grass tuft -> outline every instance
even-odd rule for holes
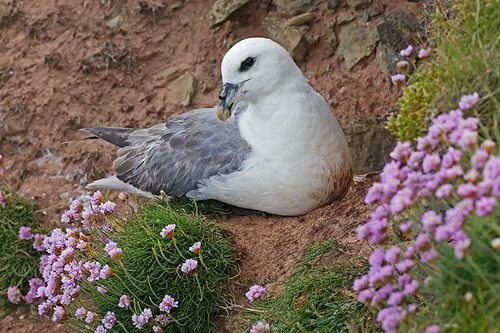
[[[361,265],[350,264],[350,265],[336,263],[331,265],[323,264],[323,259],[338,256],[343,251],[334,240],[316,244],[309,248],[304,255],[302,261],[292,276],[285,284],[283,292],[274,297],[265,297],[257,302],[250,308],[243,310],[237,319],[237,324],[240,332],[247,332],[251,326],[259,320],[267,321],[271,326],[271,332],[279,333],[314,332],[320,333],[343,332],[379,332],[372,320],[373,313],[356,300],[356,296],[351,289],[353,279],[363,271],[365,267]]]
[[[174,210],[170,205],[145,204],[125,223],[121,222],[115,226],[117,230],[111,237],[123,249],[123,259],[118,263],[113,261],[98,248],[95,260],[112,267],[113,274],[111,278],[91,284],[86,280],[82,280],[82,297],[69,309],[73,314],[77,307],[83,306],[96,312],[102,317],[108,311],[113,311],[119,321],[110,332],[133,332],[137,331],[132,322],[131,317],[146,308],[151,308],[154,314],[159,314],[158,305],[166,294],[171,295],[179,302],[179,307],[172,310],[171,319],[164,332],[213,332],[215,328],[213,322],[215,316],[221,308],[229,303],[230,297],[226,288],[228,279],[236,272],[237,267],[231,242],[223,230],[215,224],[204,219],[201,215],[191,214],[178,207]],[[180,266],[188,258],[200,259],[187,249],[197,241],[202,243],[202,260],[195,275],[186,275],[180,271]],[[159,233],[167,224],[176,224],[174,240],[162,238]],[[119,298],[126,293],[133,302],[128,310],[118,307]],[[71,319],[68,325],[79,331],[88,331],[83,322]],[[97,284],[103,286],[109,291],[102,296],[96,289]]]
[[[7,188],[1,188],[6,198],[6,204],[0,207],[0,306],[6,306],[6,292],[9,286],[14,285],[18,286],[22,292],[26,292],[29,286],[29,279],[38,274],[38,262],[39,256],[32,247],[32,242],[18,239],[18,234],[20,226],[36,227],[32,203]]]
[[[399,113],[389,118],[388,130],[401,141],[413,141],[424,133],[430,120],[440,112],[445,112],[457,108],[457,102],[462,94],[477,91],[481,97],[481,102],[479,115],[482,119],[482,123],[490,126],[490,131],[496,135],[497,143],[500,138],[500,99],[499,78],[500,69],[499,46],[500,40],[498,32],[499,27],[500,7],[497,0],[467,0],[454,2],[450,9],[443,4],[444,9],[434,14],[429,33],[431,37],[430,42],[433,48],[432,55],[423,65],[419,66],[414,74],[410,77],[409,86],[405,89],[399,104]]]

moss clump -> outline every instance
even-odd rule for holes
[[[181,209],[176,209],[164,204],[145,204],[125,223],[119,220],[114,226],[117,230],[109,235],[123,251],[123,256],[120,262],[114,262],[100,249],[96,249],[97,255],[93,259],[110,266],[113,273],[112,277],[92,284],[82,279],[82,295],[77,303],[72,304],[70,312],[74,312],[79,305],[97,312],[101,318],[109,311],[114,311],[118,322],[110,332],[137,332],[131,319],[133,314],[138,314],[146,308],[150,308],[155,315],[160,314],[158,306],[167,293],[179,302],[178,308],[172,310],[169,323],[163,331],[168,332],[213,332],[215,328],[213,322],[215,316],[223,306],[228,305],[227,281],[236,271],[237,266],[231,243],[225,233],[220,227],[198,215],[189,213]],[[195,274],[184,274],[179,268],[189,258],[197,259],[199,264]],[[159,233],[168,224],[176,224],[174,239],[165,239]],[[83,322],[72,319],[68,324],[79,331],[92,331],[92,327],[86,327]],[[125,294],[131,298],[131,304],[129,310],[118,307],[120,297]],[[202,245],[201,255],[197,256],[189,251],[189,247],[199,240]],[[109,291],[103,295],[96,290],[97,284],[104,287]],[[152,322],[144,329],[151,331]]]
[[[356,296],[351,289],[353,280],[366,268],[362,266],[340,264],[322,265],[322,258],[339,255],[341,250],[338,244],[332,241],[314,245],[306,251],[301,264],[285,284],[283,293],[275,297],[265,297],[257,302],[250,308],[242,311],[237,320],[238,332],[248,332],[249,328],[259,320],[269,322],[272,332],[288,333],[303,332],[329,333],[334,332],[374,332],[379,331],[372,319],[373,313],[356,300]]]
[[[451,7],[435,13],[430,28],[431,43],[433,50],[431,58],[421,65],[410,79],[410,85],[405,89],[399,105],[400,112],[389,119],[388,126],[389,131],[401,141],[412,141],[424,133],[431,118],[440,112],[445,112],[457,108],[457,102],[462,94],[477,91],[481,97],[481,104],[478,114],[483,119],[483,123],[492,125],[490,130],[498,135],[500,131],[500,92],[498,88],[500,68],[499,54],[498,21],[500,14],[500,7],[496,0],[466,0],[457,2]]]
[[[6,292],[9,286],[14,285],[18,286],[21,291],[26,292],[29,286],[29,279],[38,274],[38,261],[39,257],[32,247],[32,242],[18,239],[18,235],[20,226],[27,226],[35,229],[35,221],[32,203],[6,188],[2,188],[6,201],[4,205],[0,205],[0,305],[6,305]]]

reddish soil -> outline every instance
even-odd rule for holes
[[[233,19],[211,30],[206,15],[213,1],[164,1],[167,5],[154,14],[139,10],[141,1],[10,0],[0,2],[0,152],[6,155],[7,180],[24,195],[35,200],[41,218],[48,222],[56,220],[71,198],[84,192],[84,185],[90,181],[110,174],[115,152],[107,143],[84,140],[80,128],[98,126],[144,127],[165,121],[171,115],[195,108],[215,105],[220,85],[220,62],[230,43],[236,39],[252,36],[267,36],[261,22],[268,12],[275,10],[270,0],[254,1],[240,10]],[[221,222],[233,232],[241,260],[241,274],[236,289],[238,302],[248,284],[257,283],[278,287],[290,273],[306,247],[315,242],[334,237],[347,248],[344,260],[362,256],[363,248],[355,239],[353,229],[364,220],[370,208],[361,203],[369,182],[355,184],[343,201],[317,210],[304,217],[290,218],[235,217],[221,218]],[[332,31],[328,24],[341,12],[346,12],[345,6],[335,12],[326,9],[326,2],[321,1],[308,33],[319,37],[319,42],[310,47],[308,58],[299,64],[313,85],[332,105],[334,113],[342,120],[354,117],[385,115],[394,103],[396,96],[389,91],[389,85],[373,55],[364,60],[350,72],[335,56],[328,56],[328,38]],[[191,106],[183,107],[170,100],[165,87],[172,79],[186,71],[194,75],[199,83]],[[17,320],[19,313],[0,322],[0,332],[56,332],[57,328]],[[106,25],[107,20],[119,14],[125,19],[115,32]],[[376,1],[386,4],[386,13],[404,1]]]

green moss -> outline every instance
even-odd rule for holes
[[[6,305],[6,291],[10,285],[17,285],[23,292],[27,292],[29,279],[37,275],[38,269],[38,261],[39,257],[36,252],[32,248],[32,242],[18,239],[18,231],[21,226],[36,227],[33,211],[33,207],[30,201],[25,199],[6,188],[1,188],[6,197],[6,204],[0,207],[0,305]]]
[[[228,280],[236,271],[236,263],[231,242],[220,227],[198,215],[190,214],[182,209],[174,209],[167,205],[147,204],[141,206],[138,213],[134,214],[124,226],[120,227],[113,238],[123,250],[123,257],[120,263],[113,262],[106,255],[100,254],[95,258],[103,264],[109,264],[113,272],[113,277],[98,283],[109,290],[103,296],[96,291],[96,284],[83,283],[81,299],[71,306],[70,313],[82,305],[97,312],[101,317],[108,311],[113,311],[119,320],[112,332],[135,332],[131,318],[133,314],[137,314],[146,308],[151,308],[154,314],[159,314],[158,305],[167,293],[179,301],[179,307],[172,311],[172,319],[164,332],[213,332],[215,328],[213,322],[214,318],[223,306],[228,305],[229,297],[226,289]],[[201,241],[203,264],[199,264],[197,274],[193,276],[186,275],[180,271],[180,267],[187,258],[198,258],[187,249],[197,241]],[[160,235],[161,230],[168,224],[176,224],[176,233],[175,240],[164,239]],[[130,309],[126,310],[118,307],[119,298],[125,293],[133,300]],[[70,320],[68,324],[79,331],[93,331],[88,327],[84,327],[82,321]]]
[[[366,267],[353,264],[322,264],[324,258],[334,258],[340,254],[342,250],[336,242],[330,241],[314,245],[306,251],[301,264],[290,279],[286,282],[282,293],[275,297],[265,297],[250,308],[242,311],[237,320],[238,332],[248,332],[249,328],[259,320],[263,320],[271,324],[271,332],[289,333],[304,332],[329,333],[334,332],[379,332],[372,320],[373,313],[356,300],[356,296],[351,289],[353,279],[361,274]]]
[[[434,15],[430,29],[431,43],[433,50],[431,57],[420,65],[410,79],[409,86],[405,89],[399,104],[399,113],[389,119],[388,130],[401,141],[413,141],[425,131],[431,118],[441,112],[445,112],[457,108],[459,99],[462,94],[477,91],[481,97],[481,103],[478,114],[482,119],[484,124],[491,124],[489,131],[500,139],[500,92],[498,88],[500,67],[499,51],[498,19],[500,15],[500,7],[496,0],[466,0],[458,1],[452,8],[446,8]],[[449,14],[451,18],[444,17]]]

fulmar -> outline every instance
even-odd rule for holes
[[[221,67],[223,87],[219,96],[220,104],[213,108],[199,109],[169,118],[165,123],[142,129],[102,127],[84,129],[94,136],[118,146],[117,157],[113,163],[114,175],[91,183],[87,188],[118,190],[146,196],[157,195],[163,191],[170,197],[187,197],[196,200],[216,200],[239,208],[286,216],[303,215],[321,206],[343,198],[348,190],[352,179],[352,163],[346,137],[326,101],[311,86],[286,49],[268,38],[249,38],[236,43],[224,56]]]

